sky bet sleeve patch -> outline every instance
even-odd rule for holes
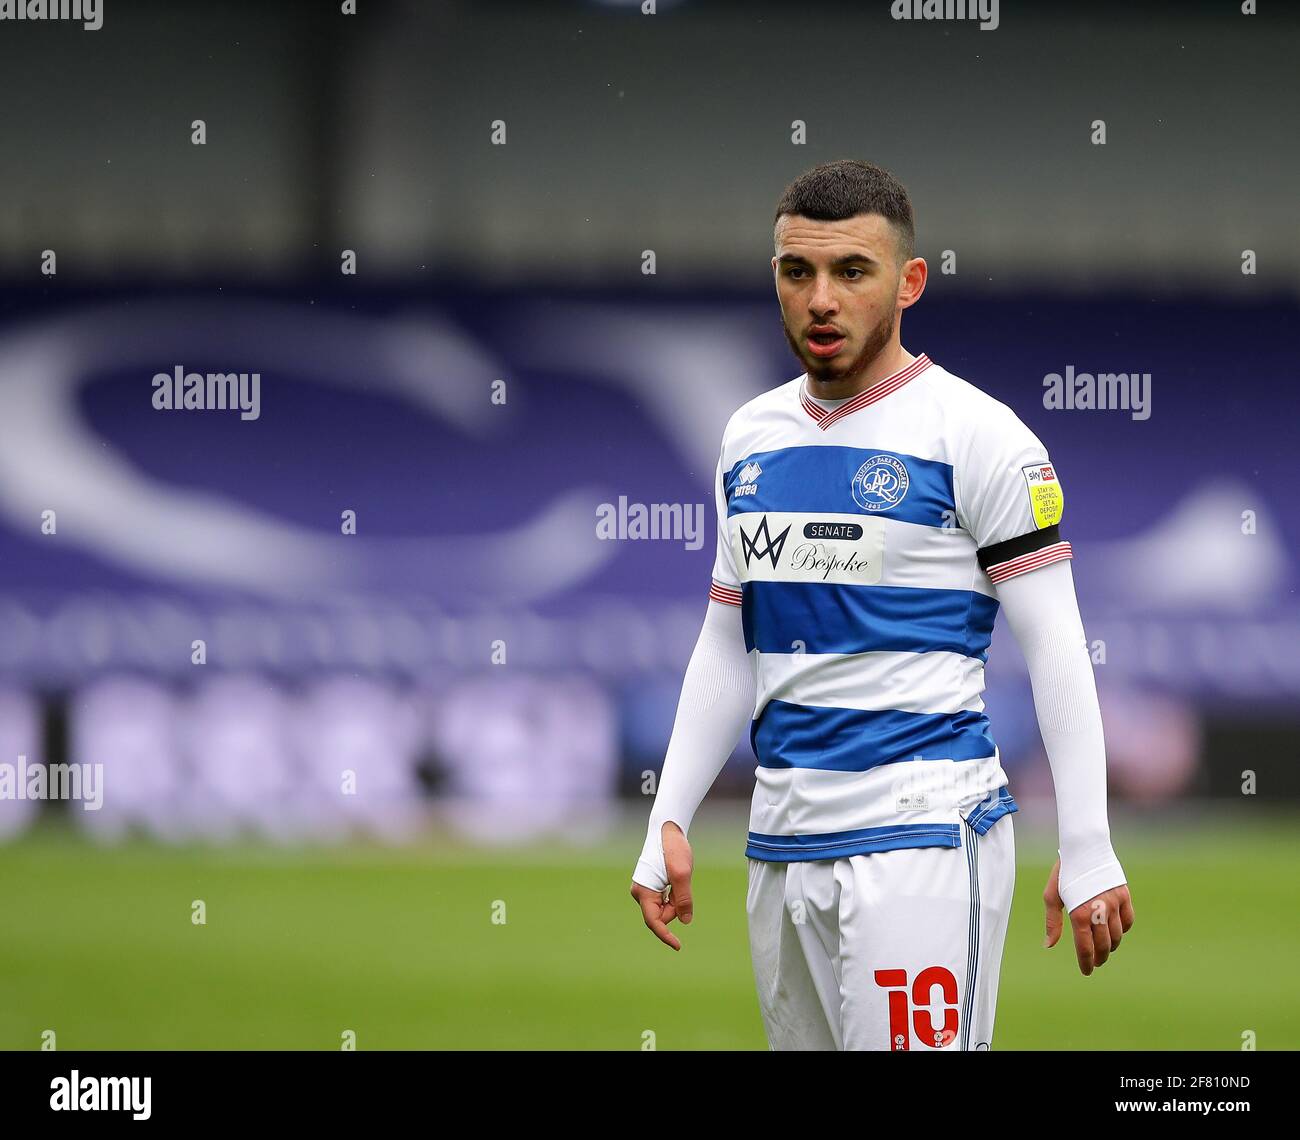
[[[1026,481],[1032,515],[1037,528],[1041,529],[1060,523],[1063,511],[1063,493],[1052,463],[1025,466],[1021,469]]]

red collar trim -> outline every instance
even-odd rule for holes
[[[870,387],[834,409],[823,408],[808,397],[805,380],[800,386],[800,401],[805,411],[824,430],[842,418],[870,405],[897,390],[923,371],[932,363],[924,352],[901,370]]]

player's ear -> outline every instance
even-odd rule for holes
[[[923,258],[915,257],[904,263],[900,276],[900,285],[898,293],[898,307],[903,308],[909,307],[917,301],[923,293],[928,277],[928,266]]]

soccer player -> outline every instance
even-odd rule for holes
[[[1071,545],[1060,536],[1063,485],[1045,447],[1009,407],[900,342],[900,317],[924,292],[928,265],[914,254],[913,211],[905,188],[890,174],[863,161],[841,161],[815,167],[789,185],[776,210],[772,266],[787,339],[805,373],[741,406],[725,428],[715,483],[719,538],[707,613],[690,662],[632,890],[648,928],[675,950],[681,945],[667,923],[692,921],[690,823],[747,722],[758,761],[747,842],[749,940],[762,1017],[771,1049],[989,1049],[1014,878],[1013,800],[982,703],[983,670],[999,605],[1025,657],[1058,803],[1059,858],[1044,889],[1048,946],[1056,944],[1067,911],[1082,974],[1104,964],[1134,922],[1132,902],[1108,832],[1103,734],[1094,680],[1071,575]]]

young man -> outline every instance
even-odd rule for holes
[[[786,337],[806,373],[743,405],[726,426],[716,478],[718,545],[707,615],[690,663],[632,891],[652,932],[678,950],[669,921],[691,922],[692,855],[686,837],[693,815],[748,721],[758,762],[747,849],[750,945],[763,1020],[772,1049],[988,1049],[992,1041],[999,971],[1014,882],[1013,799],[982,707],[983,669],[999,604],[1025,656],[1057,796],[1060,852],[1044,893],[1049,946],[1056,943],[1067,910],[1082,973],[1104,963],[1134,922],[1131,899],[1108,833],[1102,724],[1070,567],[1071,545],[1061,538],[1062,485],[1045,448],[1010,408],[900,343],[900,317],[923,293],[928,266],[913,254],[913,211],[903,185],[865,161],[842,161],[816,167],[789,185],[776,211],[773,267]]]

